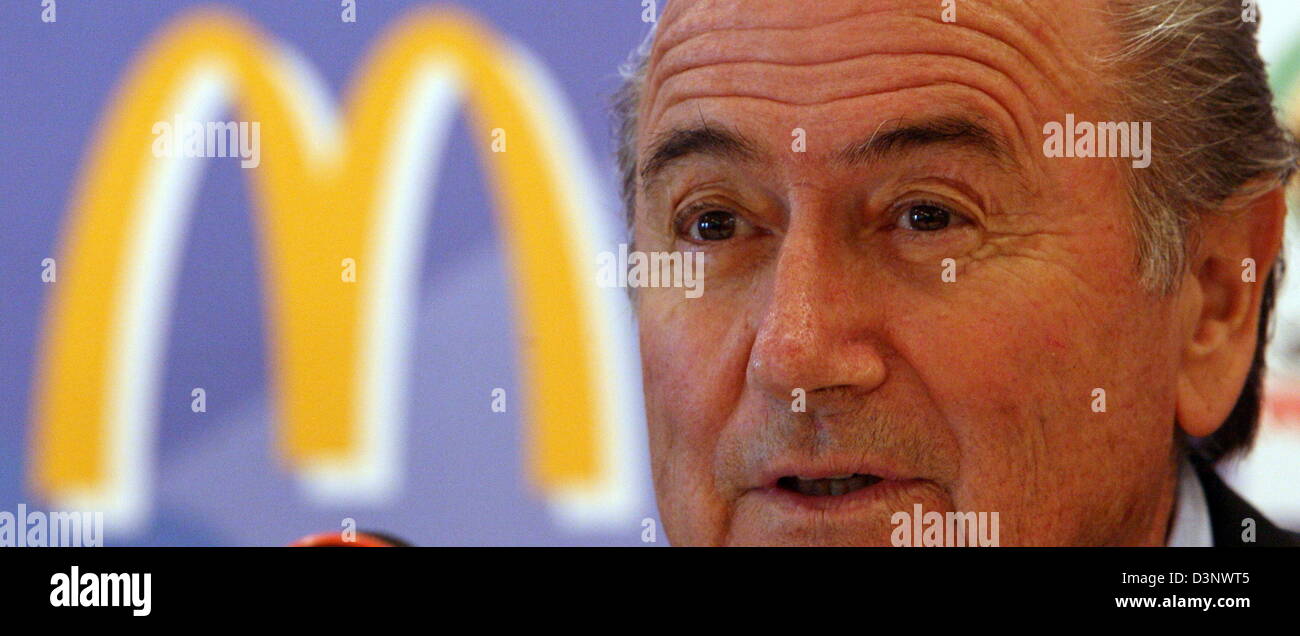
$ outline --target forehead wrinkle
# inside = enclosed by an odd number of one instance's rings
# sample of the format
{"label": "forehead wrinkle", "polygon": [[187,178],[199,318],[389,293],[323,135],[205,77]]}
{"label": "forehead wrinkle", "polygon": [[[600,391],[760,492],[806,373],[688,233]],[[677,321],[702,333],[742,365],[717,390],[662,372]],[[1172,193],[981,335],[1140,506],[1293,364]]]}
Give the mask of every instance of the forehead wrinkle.
{"label": "forehead wrinkle", "polygon": [[[673,85],[689,80],[691,74],[703,72],[725,72],[718,69],[730,65],[759,65],[767,62],[731,62],[685,67],[676,73],[660,78],[661,85],[646,105],[647,110],[642,121],[655,122],[672,108],[685,101],[708,96],[718,97],[729,96],[754,98],[792,106],[820,106],[843,100],[877,95],[932,85],[953,85],[966,87],[993,100],[1007,115],[1020,139],[1029,140],[1036,129],[1031,112],[1021,109],[1013,109],[1006,93],[1016,93],[1027,102],[1032,102],[1030,95],[1023,91],[1015,77],[981,60],[959,55],[926,52],[920,53],[870,53],[847,58],[841,62],[825,62],[829,64],[859,61],[879,56],[914,56],[926,58],[953,58],[960,64],[968,63],[991,73],[994,79],[987,88],[948,79],[915,79],[906,83],[895,81],[884,90],[868,91],[854,87],[852,94],[826,98],[816,97],[798,101],[752,90],[727,93],[711,93],[709,88],[702,87],[684,90],[674,90]],[[936,65],[925,67],[924,74],[939,77],[972,75],[961,70]],[[872,79],[869,74],[860,74],[860,82],[892,82],[883,75]],[[794,66],[813,66],[816,64],[799,64]]]}
{"label": "forehead wrinkle", "polygon": [[[986,111],[1000,111],[1011,127],[1011,135],[999,135],[1012,144],[1010,148],[1028,155],[1032,146],[1023,126],[1005,100],[995,93],[972,85],[953,81],[939,80],[935,81],[919,81],[901,85],[892,85],[880,90],[868,92],[859,92],[841,97],[813,102],[794,102],[767,95],[755,93],[712,93],[707,86],[690,92],[678,91],[667,91],[661,99],[671,98],[669,102],[655,105],[655,117],[649,121],[665,120],[671,110],[691,100],[714,100],[735,99],[765,101],[798,108],[819,108],[841,101],[873,98],[910,91],[931,88],[946,88],[951,87],[972,91],[978,99],[987,99],[991,105],[980,108],[968,108],[964,109],[983,119],[998,122],[997,127],[1002,128],[1006,125],[1000,122],[1001,117],[991,117]],[[942,101],[954,101],[951,96],[943,95],[938,98]],[[962,103],[953,103],[953,110],[961,109]]]}
{"label": "forehead wrinkle", "polygon": [[[1039,82],[1062,92],[1062,98],[1068,97],[1072,101],[1079,101],[1080,97],[1071,88],[1071,82],[1061,83],[1053,82],[1054,78],[1091,77],[1093,69],[1084,64],[1086,57],[1068,54],[1074,49],[1087,50],[1091,47],[1070,44],[1058,26],[1034,13],[1032,3],[1021,3],[1013,6],[1010,10],[1023,10],[1035,19],[1028,21],[1009,21],[1006,16],[990,13],[987,21],[1002,26],[1005,33],[996,32],[994,27],[980,20],[966,20],[948,26],[982,35],[1011,51],[1025,62],[1036,75]],[[1017,74],[1004,72],[994,64],[988,66],[1003,74],[1029,102],[1034,103],[1040,83],[1025,84]],[[1044,36],[1045,42],[1037,36]]]}
{"label": "forehead wrinkle", "polygon": [[[1043,84],[1065,92],[1067,87],[1045,81],[1046,77],[1063,77],[1064,60],[1052,54],[1066,49],[1060,45],[1064,39],[1056,25],[1044,19],[1023,3],[1006,8],[1021,19],[1013,20],[1003,13],[992,11],[983,3],[972,2],[965,9],[963,21],[954,24],[942,23],[943,28],[969,34],[978,39],[965,54],[956,56],[980,65],[1003,79],[1030,104],[1042,108]],[[711,50],[678,52],[693,40],[740,31],[762,31],[763,27],[730,28],[710,30],[698,27],[679,37],[670,25],[662,33],[652,63],[652,72],[646,87],[654,96],[643,104],[643,121],[650,122],[681,100],[676,98],[666,105],[660,105],[670,92],[664,86],[685,72],[705,67],[710,64],[693,63],[691,58],[726,55],[721,46],[714,46]],[[1009,114],[1021,137],[1028,140],[1037,129],[1033,111],[1017,116],[1022,110],[1011,109],[1003,91],[987,91],[976,89],[992,98]],[[842,17],[812,24],[827,25],[893,11],[899,7],[887,7],[873,11],[861,11]],[[772,64],[814,65],[861,57],[841,55],[836,59],[797,63],[766,60]],[[902,19],[920,19],[930,23],[938,23],[938,15],[898,15]],[[1014,73],[1002,70],[1014,58],[1025,64],[1015,66],[1020,72]],[[809,27],[769,27],[775,32],[805,30]],[[1031,77],[1021,78],[1024,69],[1039,76],[1037,82]],[[1044,48],[1034,35],[1044,37],[1050,44]],[[919,47],[935,46],[924,41]],[[916,43],[909,43],[905,48],[918,47]],[[772,55],[786,55],[784,51]]]}
{"label": "forehead wrinkle", "polygon": [[[795,20],[789,23],[761,24],[763,11],[750,9],[758,0],[744,0],[743,11],[723,12],[706,10],[717,7],[718,3],[709,1],[673,0],[661,18],[651,57],[652,66],[672,50],[700,38],[715,34],[767,30],[778,32],[815,29],[850,20],[867,18],[881,14],[893,14],[897,17],[922,19],[945,28],[969,29],[987,36],[1025,58],[1039,51],[1039,47],[1013,46],[1017,43],[1046,41],[1051,45],[1044,50],[1056,53],[1080,49],[1078,39],[1066,36],[1063,30],[1067,21],[1045,19],[1044,12],[1063,9],[1059,0],[1019,0],[1002,3],[996,8],[987,0],[961,0],[961,20],[953,23],[943,23],[934,7],[903,2],[879,7],[873,10],[862,7],[861,2],[851,3],[849,9],[822,20]],[[1111,0],[1071,0],[1070,11],[1081,10],[1105,19],[1104,5]],[[1104,32],[1092,32],[1104,42],[1117,45],[1120,41]],[[796,18],[812,15],[803,6],[792,16]],[[1048,65],[1029,59],[1031,65],[1043,71]],[[819,0],[817,9],[825,10],[831,0]],[[729,3],[734,8],[741,8],[742,2]],[[1066,57],[1057,56],[1057,62],[1070,60]],[[688,26],[678,26],[678,22],[687,22]],[[760,16],[752,20],[744,19],[752,16]]]}
{"label": "forehead wrinkle", "polygon": [[[813,21],[788,25],[756,24],[752,26],[724,26],[710,28],[710,24],[728,19],[733,23],[751,15],[759,15],[757,11],[751,14],[746,12],[705,14],[699,21],[704,25],[686,31],[681,37],[675,31],[677,19],[660,23],[660,29],[656,36],[649,61],[650,73],[646,83],[646,91],[657,95],[664,79],[659,70],[664,66],[663,60],[678,49],[704,37],[743,33],[762,32],[784,33],[816,30],[852,19],[887,13],[897,8],[887,7],[872,11],[860,10],[821,21]],[[678,2],[670,7],[684,6],[685,2]],[[669,76],[677,74],[670,71]],[[701,14],[701,10],[694,13]]]}
{"label": "forehead wrinkle", "polygon": [[[1076,104],[1075,113],[1094,103],[1097,73],[1093,55],[1079,53],[1104,48],[1118,48],[1118,41],[1097,4],[1106,4],[1112,0],[1071,0],[1067,10],[1058,0],[1020,0],[994,9],[987,0],[968,0],[962,4],[965,9],[958,23],[945,25],[982,34],[1013,51],[1038,75],[1038,81],[1026,84],[1015,74],[1005,73],[1030,103],[1041,109],[1056,108],[1037,98],[1042,92],[1040,86],[1047,86],[1056,91],[1066,104]],[[1064,10],[1084,13],[1084,18],[1071,20],[1051,20],[1043,14],[1054,11],[1059,15]],[[1068,25],[1084,25],[1089,17],[1096,18],[1100,29],[1075,28],[1076,32],[1067,36]]]}
{"label": "forehead wrinkle", "polygon": [[[655,121],[684,101],[692,99],[715,98],[747,98],[765,100],[794,107],[819,107],[844,100],[864,98],[930,86],[959,86],[985,96],[993,101],[1006,113],[1018,140],[1034,139],[1037,127],[1031,113],[1022,108],[1011,108],[1011,100],[1016,96],[1030,102],[1030,97],[1022,91],[1008,89],[1015,86],[1015,79],[997,69],[967,57],[944,55],[937,53],[869,53],[865,56],[857,56],[845,61],[859,61],[881,56],[916,56],[925,59],[955,59],[957,63],[949,66],[937,65],[929,66],[917,75],[931,75],[925,78],[914,78],[909,81],[889,81],[883,78],[862,78],[862,83],[878,83],[885,86],[874,90],[867,88],[845,88],[845,94],[828,96],[812,95],[804,99],[791,99],[776,95],[759,87],[748,87],[730,92],[718,92],[718,83],[731,82],[728,78],[721,82],[695,82],[695,86],[689,86],[690,73],[719,73],[727,77],[737,77],[738,73],[728,73],[724,66],[761,64],[761,62],[729,62],[717,65],[695,66],[667,79],[660,91],[655,94],[645,121]],[[972,77],[973,74],[960,67],[967,64],[1009,80],[1010,85],[996,81],[986,82],[988,86],[977,86],[973,83],[958,81],[957,77]],[[675,84],[688,81],[688,89],[675,91]],[[839,93],[840,86],[827,82],[824,85]]]}
{"label": "forehead wrinkle", "polygon": [[[1005,89],[995,86],[987,88],[955,79],[956,77],[971,75],[952,70],[927,68],[925,74],[935,77],[915,77],[901,81],[873,80],[876,86],[852,88],[839,95],[824,96],[816,95],[801,100],[784,97],[759,89],[720,87],[717,82],[700,82],[683,90],[675,90],[670,87],[656,95],[648,121],[658,121],[674,108],[689,100],[698,99],[747,98],[796,107],[817,108],[848,100],[874,97],[931,87],[955,87],[971,91],[990,100],[1006,115],[1019,147],[1024,148],[1023,143],[1033,137],[1032,132],[1035,128],[1033,121],[1024,121],[1011,106],[1009,99],[1003,96]],[[695,72],[706,70],[699,67]]]}
{"label": "forehead wrinkle", "polygon": [[[700,32],[680,42],[655,47],[650,64],[659,69],[667,68],[670,75],[678,70],[676,66],[683,65],[690,66],[692,59],[718,54],[728,48],[724,44],[735,46],[735,42],[700,42],[706,39],[722,39],[730,35],[746,44],[753,43],[754,38],[744,39],[755,34],[770,32],[775,36],[786,33],[813,31],[838,24],[836,21],[809,27],[770,27],[724,28]],[[845,47],[831,43],[835,38],[818,37],[816,33],[809,33],[802,43],[807,45],[797,49],[776,49],[772,50],[740,49],[749,56],[730,59],[706,59],[702,64],[730,61],[743,62],[764,62],[792,66],[825,64],[855,58],[865,53],[816,55],[820,45],[839,48]],[[1007,53],[1020,57],[1036,70],[1042,70],[1026,54],[990,29],[959,23],[944,23],[932,16],[904,14],[888,16],[898,22],[919,22],[946,30],[963,30],[976,37],[987,41],[975,42],[974,51],[987,52],[990,44]],[[875,51],[879,53],[934,53],[932,49],[924,48],[930,43],[922,42],[916,50]],[[871,31],[882,33],[905,32],[907,28],[897,27],[883,28],[878,24]],[[686,58],[686,62],[668,63],[675,58]],[[856,15],[853,19],[868,17],[875,14]],[[802,56],[806,57],[801,61],[789,61]]]}
{"label": "forehead wrinkle", "polygon": [[[872,10],[862,7],[860,3],[849,3],[845,10],[822,19],[817,19],[818,15],[804,10],[787,0],[781,0],[779,7],[797,9],[786,13],[783,17],[790,21],[772,24],[762,22],[761,11],[706,11],[717,6],[717,2],[691,2],[687,0],[671,0],[659,22],[659,34],[654,42],[657,50],[660,46],[672,48],[699,35],[716,31],[776,30],[796,30],[819,27],[838,22],[850,17],[887,12],[896,8],[888,7]],[[752,4],[759,4],[754,0],[742,0],[733,4],[737,9],[743,3],[747,8]],[[819,9],[825,10],[831,3],[827,0],[819,0]],[[702,4],[710,5],[701,9]]]}
{"label": "forehead wrinkle", "polygon": [[849,100],[870,98],[894,93],[931,87],[951,85],[969,88],[967,85],[941,81],[939,82],[925,82],[903,86],[890,87],[879,91],[864,93],[858,93],[815,101],[798,102],[756,93],[713,93],[705,91],[681,94],[673,101],[665,105],[665,112],[674,108],[688,101],[697,99],[720,100],[727,99],[750,100],[766,102],[799,108],[814,108]]}

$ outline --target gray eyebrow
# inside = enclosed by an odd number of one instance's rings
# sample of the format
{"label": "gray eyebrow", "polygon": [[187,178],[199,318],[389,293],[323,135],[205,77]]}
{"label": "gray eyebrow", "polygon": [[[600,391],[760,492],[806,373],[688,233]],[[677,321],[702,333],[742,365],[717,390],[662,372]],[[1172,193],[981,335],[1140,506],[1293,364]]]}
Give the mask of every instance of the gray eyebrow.
{"label": "gray eyebrow", "polygon": [[715,124],[703,123],[697,126],[673,129],[659,134],[653,142],[647,158],[640,170],[640,176],[643,182],[648,182],[660,174],[674,161],[692,155],[711,155],[717,157],[751,161],[757,158],[760,154],[755,145],[737,133]]}
{"label": "gray eyebrow", "polygon": [[850,165],[857,165],[882,159],[890,155],[938,145],[963,146],[980,152],[1001,163],[1010,163],[1011,155],[1008,145],[1002,138],[975,120],[957,116],[949,116],[907,123],[900,119],[882,123],[881,127],[867,140],[852,144],[837,153],[836,157],[840,162]]}

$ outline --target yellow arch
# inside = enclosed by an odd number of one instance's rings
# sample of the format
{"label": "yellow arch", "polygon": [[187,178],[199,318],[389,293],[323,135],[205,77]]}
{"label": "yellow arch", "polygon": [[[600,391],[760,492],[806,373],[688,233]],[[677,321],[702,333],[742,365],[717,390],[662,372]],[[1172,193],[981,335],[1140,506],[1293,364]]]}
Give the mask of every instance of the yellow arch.
{"label": "yellow arch", "polygon": [[[296,469],[346,459],[357,445],[358,365],[363,344],[360,327],[375,203],[384,172],[391,117],[421,62],[431,59],[454,68],[462,81],[472,125],[496,202],[512,270],[530,443],[529,473],[542,489],[584,486],[604,471],[599,446],[599,379],[594,362],[578,241],[564,221],[564,206],[572,205],[553,156],[572,149],[555,148],[546,135],[511,51],[467,15],[442,10],[414,13],[383,38],[361,68],[345,104],[340,151],[316,153],[299,101],[272,62],[278,52],[250,24],[229,13],[206,11],[184,17],[159,36],[132,66],[97,134],[68,215],[60,249],[60,277],[52,292],[41,354],[34,408],[32,479],[38,493],[51,497],[98,490],[114,471],[107,454],[114,434],[107,415],[114,386],[124,380],[113,375],[114,342],[132,236],[140,220],[133,216],[152,166],[152,125],[173,119],[168,105],[197,67],[217,64],[234,80],[233,102],[241,120],[261,122],[261,166],[251,171],[268,317],[279,444],[284,457]],[[340,282],[340,259],[357,256],[357,283]],[[490,130],[507,131],[507,152],[488,152]]]}

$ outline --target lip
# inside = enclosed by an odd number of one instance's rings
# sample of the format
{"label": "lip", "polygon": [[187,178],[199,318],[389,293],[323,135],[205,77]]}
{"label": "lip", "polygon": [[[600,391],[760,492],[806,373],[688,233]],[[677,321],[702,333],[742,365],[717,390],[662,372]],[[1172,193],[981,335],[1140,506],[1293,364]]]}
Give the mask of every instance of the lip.
{"label": "lip", "polygon": [[824,512],[859,508],[907,496],[908,492],[922,488],[930,482],[920,479],[884,479],[877,483],[839,496],[819,496],[807,495],[775,486],[752,489],[751,494],[767,503],[794,510],[820,511]]}
{"label": "lip", "polygon": [[[865,508],[883,501],[896,501],[902,498],[913,499],[930,485],[931,481],[914,476],[916,472],[908,471],[879,460],[857,458],[836,458],[814,462],[791,461],[774,464],[770,470],[765,470],[748,493],[762,502],[795,512],[802,511],[816,511],[822,513],[840,510],[848,511]],[[778,482],[781,478],[793,476],[805,479],[827,479],[851,474],[871,475],[880,478],[879,482],[839,496],[822,496],[806,495],[781,487]]]}
{"label": "lip", "polygon": [[754,486],[761,489],[779,489],[778,482],[783,477],[794,476],[806,479],[824,479],[853,474],[873,475],[882,479],[882,483],[886,481],[900,481],[912,478],[913,474],[882,462],[859,459],[855,460],[835,460],[813,463],[792,462],[776,464],[769,470],[765,470]]}

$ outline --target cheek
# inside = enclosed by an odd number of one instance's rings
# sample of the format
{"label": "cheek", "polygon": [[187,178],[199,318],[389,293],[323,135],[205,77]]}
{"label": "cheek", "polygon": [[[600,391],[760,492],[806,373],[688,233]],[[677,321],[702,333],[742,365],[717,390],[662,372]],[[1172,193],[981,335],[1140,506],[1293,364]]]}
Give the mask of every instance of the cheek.
{"label": "cheek", "polygon": [[638,314],[641,353],[647,406],[652,412],[651,425],[682,436],[708,436],[725,417],[738,395],[743,377],[745,352],[731,335],[735,326],[731,320],[719,320],[707,297],[683,301],[677,292],[648,289],[640,300]]}
{"label": "cheek", "polygon": [[[1122,493],[1151,466],[1159,466],[1168,451],[1173,429],[1163,421],[1172,416],[1175,368],[1167,331],[1153,325],[1169,324],[1161,306],[1138,294],[1080,295],[1080,281],[1043,279],[1032,286],[1022,281],[971,285],[915,301],[891,320],[894,345],[913,368],[960,445],[961,467],[952,493],[958,510],[1000,511],[1008,544],[1018,543],[1015,537],[1066,535],[1082,524],[1078,518],[1106,507],[1105,491]],[[1095,390],[1104,390],[1104,412],[1093,411],[1103,406]]]}
{"label": "cheek", "polygon": [[718,442],[737,403],[743,386],[747,349],[734,321],[715,319],[736,314],[716,312],[707,295],[697,299],[683,300],[678,290],[645,289],[638,300],[638,321],[646,411],[655,488],[665,528],[672,528],[672,542],[681,545],[714,542],[717,528],[725,525],[725,502],[715,488],[715,459]]}

